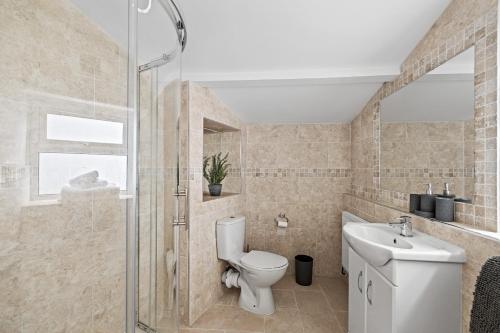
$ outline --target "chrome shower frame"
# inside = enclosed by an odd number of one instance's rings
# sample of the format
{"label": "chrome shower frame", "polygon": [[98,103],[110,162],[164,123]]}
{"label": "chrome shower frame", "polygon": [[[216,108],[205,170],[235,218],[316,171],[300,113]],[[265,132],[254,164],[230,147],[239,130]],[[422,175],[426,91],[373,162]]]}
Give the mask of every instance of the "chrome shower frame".
{"label": "chrome shower frame", "polygon": [[[135,333],[138,326],[137,296],[138,292],[137,284],[138,278],[137,261],[138,229],[139,211],[138,207],[137,166],[139,119],[139,72],[159,66],[170,62],[183,52],[187,43],[187,34],[185,22],[179,7],[173,0],[158,0],[170,18],[176,30],[179,46],[172,51],[143,65],[138,66],[138,13],[139,9],[138,0],[128,0],[128,67],[127,74],[128,78],[127,93],[128,128],[134,130],[129,130],[127,135],[128,151],[128,164],[127,168],[129,196],[127,200],[126,216],[126,306],[125,333]],[[178,245],[178,236],[174,240]]]}
{"label": "chrome shower frame", "polygon": [[[176,31],[179,43],[179,47],[174,48],[171,52],[165,53],[160,57],[138,67],[140,72],[147,70],[152,68],[161,66],[170,62],[183,52],[187,44],[187,34],[186,25],[181,10],[173,0],[162,0],[158,0],[160,4],[164,9],[171,20],[173,24]],[[164,2],[168,1],[168,3]]]}

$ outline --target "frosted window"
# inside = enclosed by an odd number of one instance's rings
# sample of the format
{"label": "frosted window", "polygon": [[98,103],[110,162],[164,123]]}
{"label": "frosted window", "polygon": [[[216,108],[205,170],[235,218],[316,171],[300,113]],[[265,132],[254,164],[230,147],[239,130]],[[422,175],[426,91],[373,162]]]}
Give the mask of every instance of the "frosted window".
{"label": "frosted window", "polygon": [[84,142],[119,144],[123,144],[123,123],[76,117],[51,114],[47,114],[47,139]]}
{"label": "frosted window", "polygon": [[96,169],[99,173],[99,179],[104,180],[119,186],[121,190],[126,190],[127,178],[127,156],[111,155],[77,154],[67,153],[39,153],[39,195],[50,194],[59,194],[63,186],[68,184],[69,180],[74,177]]}

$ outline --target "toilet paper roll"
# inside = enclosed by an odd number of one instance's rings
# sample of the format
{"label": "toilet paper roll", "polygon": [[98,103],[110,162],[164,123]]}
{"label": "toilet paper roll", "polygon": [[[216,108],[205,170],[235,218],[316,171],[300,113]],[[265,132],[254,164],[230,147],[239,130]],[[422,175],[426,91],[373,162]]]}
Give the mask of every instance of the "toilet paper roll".
{"label": "toilet paper roll", "polygon": [[278,224],[277,222],[278,228],[287,228],[288,224],[288,222],[286,221],[278,220]]}

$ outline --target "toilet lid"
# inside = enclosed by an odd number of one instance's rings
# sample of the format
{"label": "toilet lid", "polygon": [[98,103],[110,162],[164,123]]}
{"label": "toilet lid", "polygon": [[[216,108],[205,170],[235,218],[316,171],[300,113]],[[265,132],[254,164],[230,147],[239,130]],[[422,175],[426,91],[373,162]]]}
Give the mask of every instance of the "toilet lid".
{"label": "toilet lid", "polygon": [[247,254],[241,258],[241,263],[245,266],[258,269],[272,269],[281,268],[287,266],[288,262],[286,258],[282,256],[273,253],[262,251],[251,251]]}

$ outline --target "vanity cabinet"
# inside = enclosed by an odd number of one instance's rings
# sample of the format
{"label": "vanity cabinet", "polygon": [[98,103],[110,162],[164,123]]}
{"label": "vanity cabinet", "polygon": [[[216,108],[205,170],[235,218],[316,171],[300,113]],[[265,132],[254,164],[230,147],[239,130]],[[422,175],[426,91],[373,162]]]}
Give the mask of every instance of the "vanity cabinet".
{"label": "vanity cabinet", "polygon": [[366,327],[368,328],[367,332],[374,333],[394,333],[393,324],[393,309],[395,292],[395,288],[392,284],[373,268],[370,265],[366,264],[366,298]]}
{"label": "vanity cabinet", "polygon": [[349,247],[349,304],[348,321],[349,333],[461,333],[461,265],[452,263],[427,262],[392,260],[380,267],[374,267]]}
{"label": "vanity cabinet", "polygon": [[366,285],[365,281],[366,275],[366,266],[365,261],[350,248],[349,249],[349,283],[348,298],[349,302],[348,321],[349,333],[365,333],[366,329],[365,326],[366,310],[365,297]]}

